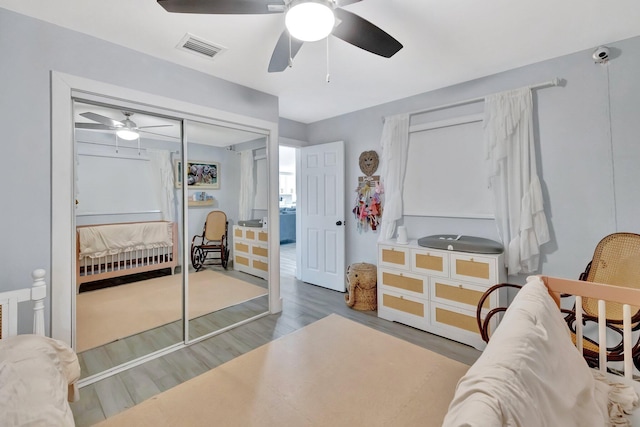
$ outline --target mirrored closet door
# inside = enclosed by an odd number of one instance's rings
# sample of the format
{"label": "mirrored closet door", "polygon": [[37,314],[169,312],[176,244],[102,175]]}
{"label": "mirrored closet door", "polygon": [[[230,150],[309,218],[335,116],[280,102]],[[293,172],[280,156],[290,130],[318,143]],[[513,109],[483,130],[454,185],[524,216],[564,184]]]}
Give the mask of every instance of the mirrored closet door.
{"label": "mirrored closet door", "polygon": [[182,217],[183,190],[177,181],[174,166],[182,157],[182,121],[111,105],[95,104],[76,100],[74,104],[75,152],[76,295],[76,348],[82,367],[82,379],[159,351],[183,341],[183,277],[181,257],[183,244]]}
{"label": "mirrored closet door", "polygon": [[82,367],[81,382],[90,383],[107,375],[190,342],[199,340],[268,314],[270,308],[269,277],[268,193],[269,171],[267,151],[268,132],[237,124],[218,123],[213,119],[193,120],[191,116],[174,112],[165,115],[156,107],[152,112],[129,105],[125,108],[114,103],[74,99],[75,226],[73,232],[76,243],[75,266],[75,345]]}
{"label": "mirrored closet door", "polygon": [[217,124],[185,120],[186,155],[185,167],[177,166],[183,177],[188,216],[188,266],[187,288],[188,338],[193,341],[269,313],[267,206],[267,174],[266,135],[247,130],[243,130]]}

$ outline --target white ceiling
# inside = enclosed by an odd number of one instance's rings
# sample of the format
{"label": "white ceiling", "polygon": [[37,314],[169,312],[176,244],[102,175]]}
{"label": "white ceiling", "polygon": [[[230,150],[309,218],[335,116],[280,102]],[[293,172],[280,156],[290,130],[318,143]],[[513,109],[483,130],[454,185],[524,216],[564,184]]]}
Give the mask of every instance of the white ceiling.
{"label": "white ceiling", "polygon": [[[333,37],[329,37],[330,84],[325,81],[327,65],[326,41],[306,43],[296,57],[293,67],[281,73],[267,73],[267,67],[274,47],[284,25],[284,15],[197,15],[168,13],[153,0],[0,0],[0,6],[118,44],[280,97],[280,116],[304,123],[309,123],[506,70],[640,35],[640,0],[484,0],[366,0],[344,7],[380,27],[400,41],[405,47],[390,59],[378,57]],[[174,48],[187,32],[229,49],[212,61]]]}

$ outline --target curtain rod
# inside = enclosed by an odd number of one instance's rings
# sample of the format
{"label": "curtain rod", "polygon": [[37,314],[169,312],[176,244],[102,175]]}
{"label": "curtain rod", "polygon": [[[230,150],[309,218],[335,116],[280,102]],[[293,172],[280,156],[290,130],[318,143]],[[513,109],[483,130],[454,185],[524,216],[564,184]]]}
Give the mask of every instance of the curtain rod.
{"label": "curtain rod", "polygon": [[[103,146],[108,147],[115,147],[115,145],[114,144],[86,141],[78,139],[77,142],[78,143],[93,145]],[[138,150],[138,147],[132,146],[120,145],[119,144],[118,149],[122,148],[123,149],[131,149]],[[178,154],[181,152],[178,150],[166,150],[168,151],[172,154]],[[140,147],[139,150],[143,151],[141,150],[147,151],[147,148],[143,147]]]}
{"label": "curtain rod", "polygon": [[[442,105],[414,111],[408,113],[409,117],[416,115],[440,110],[455,107],[484,101],[486,97],[492,95],[485,95],[485,96],[464,100]],[[537,89],[549,87],[558,86],[561,84],[561,79],[555,78],[549,81],[528,86],[531,89]],[[386,118],[387,117],[383,117],[383,123]]]}

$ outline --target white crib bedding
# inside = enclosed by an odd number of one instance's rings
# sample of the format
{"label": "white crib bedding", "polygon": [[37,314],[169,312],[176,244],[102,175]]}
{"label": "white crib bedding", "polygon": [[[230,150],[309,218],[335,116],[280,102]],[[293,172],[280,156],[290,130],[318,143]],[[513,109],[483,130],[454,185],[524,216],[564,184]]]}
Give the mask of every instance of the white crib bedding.
{"label": "white crib bedding", "polygon": [[37,335],[18,335],[0,340],[0,412],[3,426],[43,425],[74,426],[74,420],[68,401],[75,401],[78,397],[74,386],[80,375],[80,367],[75,352],[61,341]]}
{"label": "white crib bedding", "polygon": [[[638,395],[629,387],[614,390],[605,382],[595,380],[591,370],[572,343],[567,326],[543,282],[536,276],[532,276],[516,296],[480,358],[460,380],[443,426],[491,427],[496,426],[581,426],[628,425],[628,419],[618,410],[626,404],[625,410],[632,410],[638,403]],[[622,402],[616,409],[611,407],[610,397]]]}
{"label": "white crib bedding", "polygon": [[131,223],[78,227],[80,251],[80,258],[96,258],[139,250],[173,247],[172,234],[172,223],[159,221],[155,222]]}

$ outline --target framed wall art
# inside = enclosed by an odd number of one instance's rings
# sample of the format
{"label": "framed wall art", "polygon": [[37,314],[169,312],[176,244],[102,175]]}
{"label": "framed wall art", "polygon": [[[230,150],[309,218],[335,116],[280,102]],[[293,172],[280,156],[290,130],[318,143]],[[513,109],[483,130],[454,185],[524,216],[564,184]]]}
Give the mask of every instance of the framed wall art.
{"label": "framed wall art", "polygon": [[[190,189],[220,189],[220,166],[218,162],[202,161],[188,161],[186,165],[187,181],[187,187]],[[176,188],[182,188],[182,168],[180,160],[176,160],[174,163],[174,167]]]}

